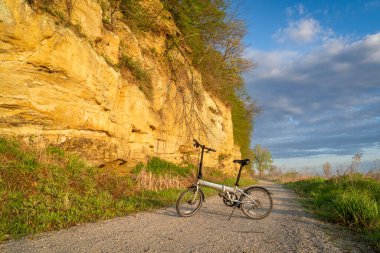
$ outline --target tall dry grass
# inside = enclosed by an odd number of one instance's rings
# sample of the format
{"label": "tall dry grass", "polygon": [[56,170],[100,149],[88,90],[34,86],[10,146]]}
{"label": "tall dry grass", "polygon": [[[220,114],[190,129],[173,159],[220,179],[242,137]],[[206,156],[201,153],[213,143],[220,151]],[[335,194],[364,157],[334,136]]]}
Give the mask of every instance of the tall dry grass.
{"label": "tall dry grass", "polygon": [[149,190],[156,191],[166,189],[179,189],[183,188],[183,186],[188,184],[189,183],[189,179],[178,176],[172,176],[167,174],[161,175],[156,175],[153,173],[144,169],[137,175],[136,180],[136,190]]}

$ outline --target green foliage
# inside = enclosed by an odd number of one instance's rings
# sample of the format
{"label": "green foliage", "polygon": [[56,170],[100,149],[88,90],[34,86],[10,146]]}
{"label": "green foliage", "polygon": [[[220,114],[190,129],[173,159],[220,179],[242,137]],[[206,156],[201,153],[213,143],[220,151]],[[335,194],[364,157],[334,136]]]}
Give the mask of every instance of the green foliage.
{"label": "green foliage", "polygon": [[191,52],[187,56],[191,59],[193,64],[201,74],[203,87],[226,103],[231,105],[234,136],[235,142],[240,146],[243,157],[249,156],[250,138],[253,128],[253,117],[258,110],[255,105],[246,94],[241,74],[251,66],[250,62],[243,58],[243,52],[242,39],[245,33],[245,24],[228,14],[227,10],[228,6],[227,2],[223,0],[186,0],[182,1],[174,0],[163,0],[164,7],[172,13],[177,26],[182,31],[182,37],[173,40],[183,43],[191,48]]}
{"label": "green foliage", "polygon": [[[11,162],[13,166],[25,172],[32,172],[37,169],[38,169],[39,165],[36,158],[35,154],[26,152],[20,149],[20,146],[18,142],[14,140],[9,140],[4,138],[0,138],[0,152],[7,156],[8,156],[12,158]],[[17,159],[19,163],[15,163],[14,164],[13,159]]]}
{"label": "green foliage", "polygon": [[190,57],[194,66],[200,71],[202,76],[203,86],[209,91],[220,97],[225,101],[231,93],[235,93],[234,89],[242,86],[242,81],[240,73],[250,66],[250,63],[242,57],[242,53],[243,49],[241,41],[245,33],[245,27],[243,23],[227,14],[228,4],[222,0],[187,0],[183,1],[173,0],[163,0],[164,5],[172,14],[177,26],[183,34],[179,41],[184,41],[191,49]]}
{"label": "green foliage", "polygon": [[[68,227],[81,223],[105,219],[145,210],[149,210],[173,204],[180,193],[183,189],[170,189],[151,191],[142,189],[136,190],[137,180],[131,174],[120,175],[115,171],[89,166],[76,155],[70,154],[55,146],[48,146],[46,150],[36,149],[12,139],[0,137],[0,241],[12,238],[16,238],[40,232]],[[131,173],[139,174],[144,167],[155,176],[167,175],[190,178],[195,169],[192,165],[178,166],[153,156],[145,166],[140,162]],[[211,172],[215,181],[230,185],[234,184],[234,179],[229,178],[219,172]],[[242,184],[252,183],[251,179],[242,178]],[[215,190],[205,189],[207,195],[215,194]]]}
{"label": "green foliage", "polygon": [[240,146],[242,157],[250,157],[249,147],[250,148],[251,133],[253,129],[253,119],[254,115],[253,111],[248,110],[246,105],[243,100],[238,97],[234,94],[231,94],[229,98],[231,105],[231,113],[232,117],[233,129],[234,142]]}
{"label": "green foliage", "polygon": [[105,61],[109,66],[114,67],[115,66],[112,60],[106,55],[102,55],[102,56]]}
{"label": "green foliage", "polygon": [[[110,3],[111,13],[114,13],[115,10],[120,11],[123,15],[123,21],[129,25],[135,32],[159,32],[159,28],[156,21],[157,21],[162,13],[163,9],[156,9],[150,10],[144,9],[142,5],[140,4],[141,0],[111,0]],[[113,18],[111,15],[111,21]]]}
{"label": "green foliage", "polygon": [[138,82],[140,90],[145,94],[147,98],[151,98],[152,96],[152,86],[151,77],[149,73],[141,67],[141,65],[130,57],[125,55],[123,55],[120,60],[119,66],[123,74],[123,71],[129,70],[136,79]]}
{"label": "green foliage", "polygon": [[132,173],[132,174],[136,175],[140,173],[145,166],[142,162],[140,162],[133,168]]}
{"label": "green foliage", "polygon": [[135,78],[140,81],[145,81],[150,82],[150,76],[141,66],[138,62],[133,60],[131,57],[125,55],[121,57],[119,67],[123,68],[127,68],[130,69]]}
{"label": "green foliage", "polygon": [[262,173],[266,170],[269,170],[271,166],[272,162],[272,156],[269,150],[265,148],[261,147],[258,143],[252,150],[252,161],[253,167],[259,171],[261,178]]}
{"label": "green foliage", "polygon": [[199,58],[207,46],[207,43],[211,43],[212,39],[218,35],[220,28],[225,24],[224,20],[226,16],[225,10],[226,6],[224,1],[194,0],[186,0],[182,1],[172,0],[163,0],[164,6],[171,12],[178,27],[187,37],[186,42],[193,50],[194,55]]}
{"label": "green foliage", "polygon": [[47,148],[47,153],[54,155],[55,155],[60,158],[64,158],[65,154],[64,150],[63,150],[60,148],[55,146],[49,145]]}
{"label": "green foliage", "polygon": [[353,188],[343,193],[337,197],[334,207],[339,218],[342,222],[348,225],[354,224],[353,225],[373,227],[379,218],[378,206],[375,199],[374,200],[369,192]]}
{"label": "green foliage", "polygon": [[174,176],[187,176],[194,170],[194,166],[190,165],[190,164],[185,167],[179,166],[161,159],[157,157],[154,157],[149,160],[147,164],[146,169],[148,172],[151,172],[156,175],[162,174],[166,174]]}
{"label": "green foliage", "polygon": [[294,189],[297,193],[306,198],[305,204],[319,216],[330,221],[340,223],[351,227],[364,234],[380,248],[380,184],[379,182],[359,174],[330,179],[316,178],[290,183],[286,184],[291,188]]}
{"label": "green foliage", "polygon": [[152,157],[148,162],[146,166],[142,163],[141,162],[139,163],[133,168],[132,173],[136,175],[138,175],[144,168],[147,172],[151,172],[154,175],[158,176],[159,175],[163,175],[176,176],[185,177],[191,175],[191,172],[195,171],[194,165],[188,164],[185,166],[180,166],[157,157]]}
{"label": "green foliage", "polygon": [[[62,149],[50,145],[46,150],[35,150],[14,140],[0,137],[0,240],[12,238],[17,238],[34,233],[67,227],[81,223],[104,219],[144,210],[149,210],[173,203],[181,190],[133,191],[135,183],[129,175],[121,176],[111,172],[89,166],[77,156],[65,153]],[[187,170],[174,171],[174,167],[168,163],[154,159],[147,168],[158,171],[157,165],[164,165],[164,170],[170,173],[184,174]]]}

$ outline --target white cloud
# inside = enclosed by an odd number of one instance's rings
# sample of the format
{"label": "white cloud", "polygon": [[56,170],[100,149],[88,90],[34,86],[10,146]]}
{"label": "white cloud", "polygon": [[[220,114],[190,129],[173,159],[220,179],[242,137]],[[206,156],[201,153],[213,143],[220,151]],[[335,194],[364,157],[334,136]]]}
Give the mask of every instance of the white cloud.
{"label": "white cloud", "polygon": [[[284,111],[284,112],[297,115],[298,114],[302,114],[303,112],[302,108],[298,106],[295,106],[289,98],[285,97],[279,97],[281,98],[277,98],[275,102],[274,100],[271,104],[271,107],[276,109]],[[288,123],[294,123],[296,122],[291,116],[288,121]]]}
{"label": "white cloud", "polygon": [[[270,78],[281,79],[285,81],[307,82],[315,73],[321,69],[326,69],[330,74],[333,72],[341,77],[351,75],[350,71],[354,71],[356,66],[361,66],[364,64],[380,64],[380,33],[376,33],[365,37],[355,42],[350,42],[346,39],[342,38],[331,39],[324,41],[320,44],[313,47],[313,50],[305,53],[289,50],[264,51],[253,49],[247,49],[245,56],[254,60],[257,66],[254,71],[247,73],[248,80],[262,80]],[[301,68],[311,70],[308,72],[300,71]],[[312,66],[318,68],[313,70]],[[325,78],[323,75],[318,78]]]}
{"label": "white cloud", "polygon": [[302,4],[299,4],[295,5],[291,7],[287,7],[285,10],[287,16],[290,17],[291,17],[296,14],[301,15],[301,16],[307,13],[307,8]]}
{"label": "white cloud", "polygon": [[273,36],[278,42],[283,43],[287,42],[304,43],[310,43],[315,41],[318,37],[318,36],[322,34],[323,30],[320,24],[316,19],[310,18],[305,18],[295,21],[289,21],[287,28],[279,29]]}
{"label": "white cloud", "polygon": [[255,61],[256,67],[259,71],[255,71],[255,78],[266,78],[271,77],[280,76],[283,71],[284,66],[289,64],[299,57],[299,53],[294,51],[287,50],[281,51],[272,51],[268,52],[259,50],[251,49],[247,49],[245,52],[245,58],[252,59],[254,63]]}
{"label": "white cloud", "polygon": [[339,53],[345,46],[346,48],[347,43],[344,39],[340,38],[336,39],[329,39],[325,40],[322,46],[321,45],[321,50],[331,55]]}
{"label": "white cloud", "polygon": [[372,53],[369,56],[367,60],[368,62],[379,63],[380,63],[380,46],[379,48],[380,42],[380,33],[376,34],[367,36],[364,41],[364,44],[368,46],[369,47],[374,49]]}
{"label": "white cloud", "polygon": [[313,49],[307,52],[288,51],[272,51],[266,52],[253,49],[249,50],[249,54],[257,63],[257,68],[245,75],[248,90],[250,94],[263,108],[263,112],[255,123],[255,133],[253,141],[269,148],[276,158],[318,155],[325,153],[339,155],[348,155],[373,146],[375,141],[380,139],[380,110],[380,32],[353,42],[343,38],[334,38],[327,40],[320,40],[318,44],[313,44]]}

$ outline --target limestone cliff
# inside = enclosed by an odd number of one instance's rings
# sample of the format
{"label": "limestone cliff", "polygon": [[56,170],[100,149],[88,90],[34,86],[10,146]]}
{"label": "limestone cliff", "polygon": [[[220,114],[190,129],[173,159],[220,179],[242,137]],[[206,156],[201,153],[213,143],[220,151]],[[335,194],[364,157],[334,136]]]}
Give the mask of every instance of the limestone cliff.
{"label": "limestone cliff", "polygon": [[[203,90],[200,74],[190,66],[186,66],[187,60],[179,48],[172,47],[168,51],[169,37],[179,32],[171,18],[169,13],[163,13],[158,23],[159,28],[158,32],[134,32],[124,23],[117,21],[111,31],[104,26],[102,9],[97,1],[87,0],[77,0],[70,17],[71,25],[60,22],[54,15],[32,9],[24,0],[0,0],[0,134],[5,134],[22,137],[26,140],[45,145],[51,143],[80,154],[95,165],[99,165],[121,160],[132,166],[138,161],[145,161],[153,155],[177,163],[182,163],[195,151],[191,147],[191,141],[193,137],[218,150],[218,153],[208,156],[208,165],[214,165],[223,158],[229,157],[223,161],[230,166],[233,158],[239,158],[239,150],[234,144],[230,108]],[[150,94],[144,94],[141,84],[129,71],[119,69],[121,56],[131,59],[139,64],[143,70],[149,73]],[[162,6],[158,0],[149,0],[142,2],[147,11]]]}

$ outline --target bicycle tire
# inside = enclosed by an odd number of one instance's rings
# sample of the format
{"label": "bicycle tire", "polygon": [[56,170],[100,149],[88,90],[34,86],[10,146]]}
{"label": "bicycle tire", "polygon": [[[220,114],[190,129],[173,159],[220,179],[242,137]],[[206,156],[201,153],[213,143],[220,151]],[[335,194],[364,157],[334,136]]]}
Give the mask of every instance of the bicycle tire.
{"label": "bicycle tire", "polygon": [[203,200],[203,193],[201,190],[194,187],[195,188],[190,188],[181,193],[178,198],[176,204],[176,210],[179,215],[183,217],[189,217],[195,214],[200,208],[202,204]]}
{"label": "bicycle tire", "polygon": [[241,195],[240,200],[241,202],[240,207],[243,213],[249,218],[257,220],[262,219],[266,217],[271,213],[273,206],[273,201],[270,192],[266,189],[262,187],[255,186],[245,189],[244,193],[250,196],[254,201],[253,201],[248,197],[243,194]]}

